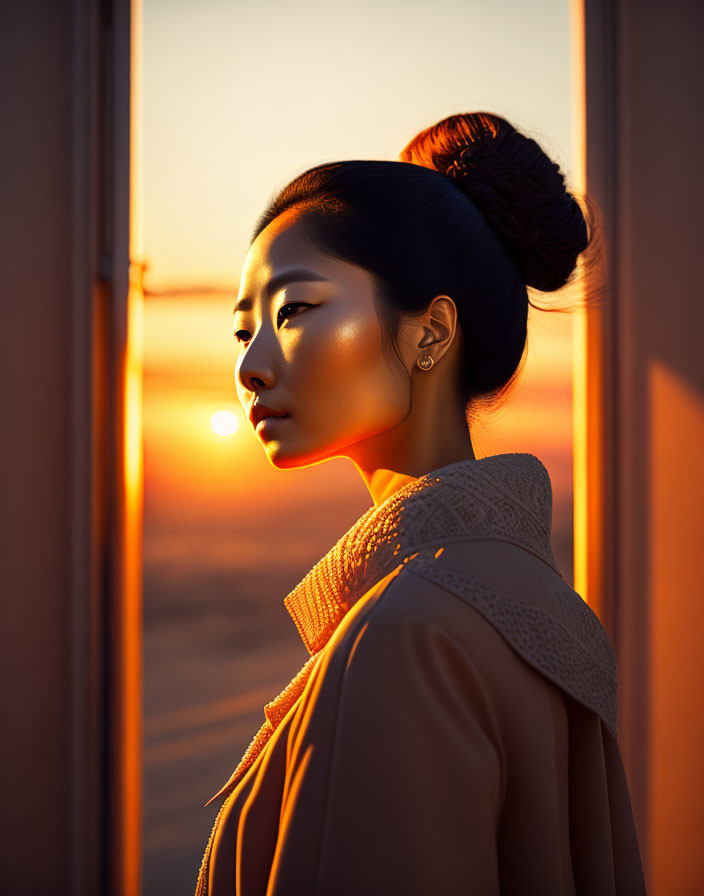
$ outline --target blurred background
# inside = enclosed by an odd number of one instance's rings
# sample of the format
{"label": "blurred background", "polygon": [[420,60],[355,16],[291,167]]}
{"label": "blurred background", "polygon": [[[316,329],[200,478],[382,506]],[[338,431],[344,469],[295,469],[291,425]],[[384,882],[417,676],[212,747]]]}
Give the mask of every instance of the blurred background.
{"label": "blurred background", "polygon": [[[372,502],[353,465],[341,458],[299,471],[278,471],[269,464],[235,397],[232,310],[251,231],[269,196],[302,170],[324,161],[348,158],[393,159],[416,132],[451,113],[484,109],[502,114],[541,143],[573,180],[573,138],[569,6],[567,0],[500,0],[491,4],[438,0],[430,10],[425,0],[363,1],[343,9],[320,0],[294,5],[278,0],[250,4],[208,0],[144,0],[143,62],[144,416],[144,896],[189,894],[218,804],[201,808],[229,776],[263,719],[263,706],[289,682],[308,655],[282,599]],[[572,585],[572,315],[530,310],[527,365],[511,400],[499,411],[483,417],[472,434],[476,456],[515,451],[533,452],[546,464],[554,487],[554,553],[565,578]]]}
{"label": "blurred background", "polygon": [[[143,84],[144,368],[144,883],[146,896],[189,893],[219,804],[201,807],[226,781],[263,719],[263,706],[289,682],[308,655],[282,599],[372,502],[353,465],[341,458],[299,471],[278,471],[269,464],[236,399],[233,375],[232,309],[250,233],[269,196],[299,172],[320,162],[348,158],[393,159],[416,132],[451,113],[486,109],[503,115],[539,141],[572,178],[572,145],[569,14],[568,1],[474,3],[440,0],[431,12],[422,0],[378,3],[367,0],[341,10],[321,0],[293,6],[280,0],[249,4],[207,0],[197,4],[172,0],[144,0]],[[554,550],[565,578],[572,583],[572,322],[570,314],[531,311],[528,364],[513,399],[497,414],[484,416],[472,437],[476,456],[524,450],[537,454],[549,470],[554,490]],[[214,414],[224,415],[229,434],[220,434]]]}

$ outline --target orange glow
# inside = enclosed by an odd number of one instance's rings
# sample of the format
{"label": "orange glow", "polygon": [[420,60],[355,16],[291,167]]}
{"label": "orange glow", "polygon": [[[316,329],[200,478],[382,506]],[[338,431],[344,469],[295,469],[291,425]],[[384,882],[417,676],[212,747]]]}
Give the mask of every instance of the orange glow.
{"label": "orange glow", "polygon": [[125,896],[137,896],[141,889],[142,770],[142,621],[143,513],[143,401],[142,390],[144,329],[143,324],[143,296],[142,159],[142,53],[143,17],[142,0],[130,0],[130,88],[129,279],[126,303],[126,335],[123,374],[123,451],[125,500],[122,536],[124,540],[124,562],[122,592],[119,604],[119,682],[120,704],[118,789],[120,805],[116,807],[119,831],[121,881],[116,885]]}
{"label": "orange glow", "polygon": [[[589,450],[590,428],[588,422],[589,405],[587,355],[588,314],[579,307],[574,313],[573,333],[573,549],[575,590],[598,612],[598,585],[594,578],[598,556],[590,542],[587,524],[589,518],[589,495],[588,462],[592,464],[592,474],[597,455]],[[570,0],[570,17],[572,100],[573,186],[579,192],[586,192],[586,103],[584,5],[583,0]],[[587,563],[591,552],[592,564]],[[595,378],[600,371],[593,370]],[[598,435],[592,432],[592,439]]]}
{"label": "orange glow", "polygon": [[143,421],[142,395],[143,317],[142,266],[137,262],[131,262],[130,267],[130,281],[127,306],[127,325],[128,329],[125,374],[125,442],[124,446],[126,487],[128,499],[131,506],[136,506],[141,502],[143,468],[142,449],[142,435]]}
{"label": "orange glow", "polygon": [[143,467],[142,444],[143,419],[142,398],[142,312],[141,265],[131,262],[130,267],[130,283],[127,302],[127,334],[124,376],[124,448],[125,512],[123,536],[125,544],[124,588],[121,602],[122,662],[122,748],[120,752],[123,764],[122,777],[123,782],[121,819],[124,826],[123,838],[124,850],[123,857],[124,893],[139,894],[141,869],[141,849],[140,845],[142,801],[141,791],[142,697],[142,547]]}

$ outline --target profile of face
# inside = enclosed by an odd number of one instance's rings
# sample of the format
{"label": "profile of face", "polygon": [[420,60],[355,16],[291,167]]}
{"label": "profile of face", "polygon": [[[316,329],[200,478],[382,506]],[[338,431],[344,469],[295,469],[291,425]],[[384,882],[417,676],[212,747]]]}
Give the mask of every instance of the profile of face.
{"label": "profile of face", "polygon": [[365,443],[398,427],[410,412],[409,373],[423,349],[401,335],[399,353],[407,370],[395,356],[390,360],[382,349],[382,329],[373,301],[373,281],[368,271],[323,253],[307,239],[297,213],[289,211],[278,216],[255,238],[244,261],[232,327],[237,343],[235,374],[237,395],[246,416],[254,401],[287,415],[282,418],[271,418],[254,429],[272,465],[282,468],[306,466],[338,455],[352,458],[363,453]]}

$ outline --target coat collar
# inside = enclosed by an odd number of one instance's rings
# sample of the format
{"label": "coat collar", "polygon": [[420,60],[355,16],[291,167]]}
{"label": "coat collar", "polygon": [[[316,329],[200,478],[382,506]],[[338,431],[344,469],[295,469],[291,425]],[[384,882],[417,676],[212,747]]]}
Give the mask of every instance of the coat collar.
{"label": "coat collar", "polygon": [[435,544],[478,538],[498,539],[515,544],[539,557],[560,575],[551,547],[552,511],[552,489],[549,474],[540,460],[530,453],[508,453],[452,463],[436,469],[408,483],[380,504],[367,510],[315,565],[283,601],[312,657],[324,647],[354,602],[379,579],[411,554]]}
{"label": "coat collar", "polygon": [[379,505],[365,512],[283,600],[311,656],[282,692],[264,707],[265,719],[227,783],[204,805],[233,791],[305,687],[323,649],[352,605],[373,585],[409,557],[427,547],[475,538],[499,539],[515,544],[539,557],[561,576],[551,549],[552,489],[548,472],[540,460],[530,453],[506,453],[444,465],[406,484]]}

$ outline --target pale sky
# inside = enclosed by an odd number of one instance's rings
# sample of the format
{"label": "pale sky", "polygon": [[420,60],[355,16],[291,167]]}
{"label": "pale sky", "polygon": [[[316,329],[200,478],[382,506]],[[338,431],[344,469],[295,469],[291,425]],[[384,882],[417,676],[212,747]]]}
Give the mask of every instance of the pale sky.
{"label": "pale sky", "polygon": [[569,0],[358,0],[349,6],[322,0],[292,3],[284,0],[144,0],[144,246],[147,263],[146,286],[155,288],[185,283],[236,288],[252,229],[268,198],[294,175],[322,161],[349,158],[393,159],[416,132],[450,114],[481,109],[500,113],[538,140],[569,175],[571,158],[571,90],[569,60]]}

